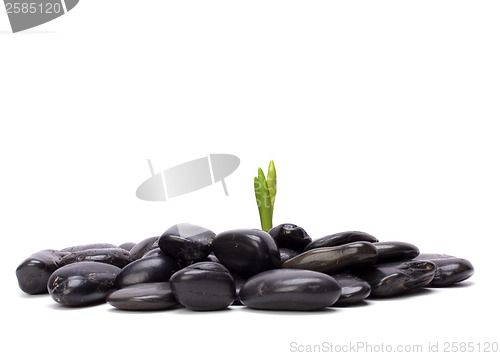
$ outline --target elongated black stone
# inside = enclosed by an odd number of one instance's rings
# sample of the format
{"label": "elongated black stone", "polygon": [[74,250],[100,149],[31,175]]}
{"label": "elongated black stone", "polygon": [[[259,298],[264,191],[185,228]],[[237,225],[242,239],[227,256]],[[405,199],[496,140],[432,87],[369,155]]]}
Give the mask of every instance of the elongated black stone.
{"label": "elongated black stone", "polygon": [[16,275],[20,289],[24,292],[30,294],[41,294],[48,293],[47,287],[47,283],[51,274],[60,266],[59,264],[61,260],[67,253],[56,250],[42,250],[25,259],[16,269]]}
{"label": "elongated black stone", "polygon": [[410,260],[414,258],[419,255],[419,249],[415,245],[404,242],[400,242],[393,241],[389,242],[376,242],[372,244],[377,248],[378,256],[377,263],[388,262],[394,262]]}
{"label": "elongated black stone", "polygon": [[303,252],[305,247],[312,242],[311,238],[304,229],[294,224],[287,223],[276,226],[269,230],[269,234],[273,237],[277,244],[278,248],[288,248],[294,250],[298,252]]}
{"label": "elongated black stone", "polygon": [[179,304],[175,298],[171,290],[169,282],[159,282],[157,283],[145,283],[133,285],[115,291],[107,297],[107,302],[114,307],[122,310],[141,311],[161,310],[173,308]]}
{"label": "elongated black stone", "polygon": [[214,232],[203,227],[191,224],[183,223],[172,226],[161,235],[158,244],[162,251],[167,255],[179,261],[188,262],[196,262],[205,259],[211,251],[212,242],[215,236]]}
{"label": "elongated black stone", "polygon": [[248,307],[255,309],[278,310],[296,310],[303,311],[320,309],[331,306],[339,297],[341,293],[341,288],[335,279],[323,273],[313,271],[289,269],[277,269],[263,272],[250,278],[241,288],[239,295],[241,302]]}
{"label": "elongated black stone", "polygon": [[154,249],[159,247],[158,244],[159,236],[155,236],[157,237],[151,237],[143,240],[138,243],[132,248],[130,250],[131,255],[133,260],[136,260],[141,258],[148,252]]}
{"label": "elongated black stone", "polygon": [[395,296],[421,288],[429,284],[434,277],[436,271],[436,267],[431,261],[406,261],[402,262],[395,262],[378,264],[368,267],[363,270],[355,271],[353,274],[366,281],[371,285],[371,296],[382,297],[390,297]]}
{"label": "elongated black stone", "polygon": [[52,298],[57,302],[66,306],[82,306],[104,302],[109,294],[115,290],[115,280],[120,270],[118,267],[108,264],[96,262],[80,262],[64,266],[58,269],[50,276],[47,287]]}
{"label": "elongated black stone", "polygon": [[75,252],[79,251],[92,249],[109,248],[114,248],[119,247],[113,244],[105,243],[95,243],[91,244],[88,244],[73,246],[65,248],[59,251],[66,252]]}
{"label": "elongated black stone", "polygon": [[168,282],[171,276],[171,275],[181,268],[178,262],[172,259],[171,257],[162,255],[154,256],[144,257],[129,264],[123,268],[117,277],[116,282],[118,288],[120,288],[141,283]]}
{"label": "elongated black stone", "polygon": [[238,229],[223,232],[217,235],[213,241],[212,248],[215,255],[226,267],[245,277],[251,276],[266,270],[277,268],[281,267],[280,254],[278,248],[273,238],[266,231],[247,229]]}
{"label": "elongated black stone", "polygon": [[365,281],[351,274],[344,273],[342,274],[337,274],[332,276],[339,284],[341,288],[341,295],[337,301],[334,305],[337,306],[345,306],[354,304],[359,302],[367,298],[371,292],[371,288],[369,284]]}
{"label": "elongated black stone", "polygon": [[355,242],[339,246],[320,248],[306,251],[299,255],[290,259],[283,264],[283,268],[289,268],[310,270],[322,272],[329,274],[337,273],[346,270],[358,268],[375,263],[377,259],[377,250],[373,244],[368,242]]}
{"label": "elongated black stone", "polygon": [[91,261],[105,263],[113,265],[122,268],[131,262],[132,260],[130,252],[121,248],[101,248],[97,249],[82,250],[75,252],[70,253],[62,258],[60,262],[60,266],[62,266],[77,262],[87,261]]}
{"label": "elongated black stone", "polygon": [[468,260],[447,255],[439,254],[433,254],[425,253],[418,256],[416,260],[432,261],[436,266],[436,273],[429,286],[438,287],[446,287],[458,283],[467,279],[473,275],[474,271],[474,267]]}
{"label": "elongated black stone", "polygon": [[170,280],[172,290],[176,298],[182,305],[191,310],[200,311],[219,310],[224,309],[231,305],[236,297],[235,283],[229,271],[221,264],[214,262],[198,262],[187,267],[173,274]]}
{"label": "elongated black stone", "polygon": [[322,237],[313,241],[305,247],[305,251],[306,251],[318,248],[329,247],[333,247],[342,245],[354,242],[362,241],[371,242],[378,242],[377,238],[371,235],[364,232],[356,231],[345,231]]}

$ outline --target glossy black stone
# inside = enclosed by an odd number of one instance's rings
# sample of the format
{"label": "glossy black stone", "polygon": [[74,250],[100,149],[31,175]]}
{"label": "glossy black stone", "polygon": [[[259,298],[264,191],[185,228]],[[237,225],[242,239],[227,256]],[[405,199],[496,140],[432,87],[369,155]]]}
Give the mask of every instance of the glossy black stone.
{"label": "glossy black stone", "polygon": [[295,251],[288,248],[279,248],[280,255],[280,259],[282,263],[283,263],[292,258],[298,255],[299,253]]}
{"label": "glossy black stone", "polygon": [[95,243],[91,244],[88,244],[73,246],[65,248],[59,251],[66,252],[75,252],[79,251],[92,249],[109,248],[114,248],[119,247],[113,244],[105,243]]}
{"label": "glossy black stone", "polygon": [[56,250],[42,250],[25,259],[16,269],[16,275],[20,289],[24,292],[30,294],[41,294],[48,293],[47,287],[47,283],[51,274],[58,268],[61,260],[67,253]]}
{"label": "glossy black stone", "polygon": [[178,262],[168,256],[157,255],[157,256],[144,257],[129,264],[122,269],[116,280],[117,287],[120,288],[141,283],[167,282],[173,274],[181,268]]}
{"label": "glossy black stone", "polygon": [[221,310],[226,308],[231,305],[236,297],[236,292],[235,283],[230,273],[223,265],[213,262],[199,262],[186,267],[172,275],[170,282],[172,290],[176,298],[182,305],[191,310],[200,311]]}
{"label": "glossy black stone", "polygon": [[306,251],[318,248],[338,246],[354,242],[362,241],[371,242],[378,242],[377,238],[371,235],[364,232],[356,231],[344,231],[346,232],[335,233],[337,234],[328,235],[313,241],[305,247],[305,251]]}
{"label": "glossy black stone", "polygon": [[441,254],[434,254],[424,253],[426,254],[421,254],[415,259],[417,260],[432,261],[436,266],[436,272],[434,277],[430,283],[430,286],[437,287],[446,287],[458,283],[467,279],[474,274],[474,267],[468,260],[447,255]]}
{"label": "glossy black stone", "polygon": [[213,241],[212,248],[215,255],[226,267],[245,277],[251,276],[266,270],[278,268],[281,266],[280,254],[277,246],[273,238],[266,232],[261,230],[245,229],[237,229],[223,232],[217,235]]}
{"label": "glossy black stone", "polygon": [[361,241],[334,247],[328,247],[309,250],[290,259],[283,264],[283,268],[289,268],[311,270],[331,274],[338,273],[345,270],[354,269],[373,264],[377,259],[377,250],[372,243]]}
{"label": "glossy black stone", "polygon": [[345,306],[354,304],[359,302],[365,299],[370,295],[371,289],[370,285],[365,281],[351,274],[344,273],[342,274],[337,274],[332,276],[339,284],[341,288],[341,294],[339,298],[335,303],[334,306]]}
{"label": "glossy black stone", "polygon": [[410,260],[414,258],[419,255],[419,249],[415,245],[404,242],[400,242],[393,241],[389,242],[376,242],[372,244],[377,248],[378,256],[377,263],[388,262],[394,262]]}
{"label": "glossy black stone", "polygon": [[60,262],[60,266],[62,266],[77,262],[87,261],[91,261],[105,263],[113,265],[122,268],[131,262],[132,260],[130,252],[121,248],[101,248],[97,249],[82,250],[70,253],[62,258]]}
{"label": "glossy black stone", "polygon": [[136,260],[141,258],[148,252],[154,249],[159,247],[158,244],[159,236],[155,236],[157,237],[151,237],[141,241],[134,246],[130,251],[133,260]]}
{"label": "glossy black stone", "polygon": [[203,227],[186,223],[182,223],[173,226],[166,230],[161,236],[158,243],[162,251],[167,255],[179,261],[188,262],[196,262],[204,259],[210,254],[212,242],[215,236],[214,232]]}
{"label": "glossy black stone", "polygon": [[96,262],[80,262],[64,266],[58,269],[50,276],[47,287],[52,298],[57,302],[66,306],[82,306],[104,302],[109,294],[115,290],[115,280],[120,270],[118,267],[108,264]]}
{"label": "glossy black stone", "polygon": [[360,278],[366,281],[370,284],[372,290],[370,296],[381,297],[390,297],[395,296],[421,288],[429,284],[434,277],[436,271],[436,267],[432,262],[426,261],[406,261],[402,262],[395,262],[378,264],[353,273]]}
{"label": "glossy black stone", "polygon": [[145,283],[133,285],[115,291],[107,297],[107,302],[114,307],[122,310],[141,311],[161,310],[173,308],[179,304],[171,290],[169,282],[160,282],[156,283]]}
{"label": "glossy black stone", "polygon": [[304,229],[296,225],[287,223],[276,226],[269,230],[269,234],[274,238],[279,248],[288,248],[294,250],[298,252],[303,252],[305,248],[308,244],[312,242],[311,238]]}
{"label": "glossy black stone", "polygon": [[330,276],[323,273],[313,271],[289,269],[278,269],[263,272],[250,278],[241,288],[239,295],[241,302],[248,307],[255,309],[278,310],[297,310],[301,311],[316,310],[328,307],[335,303],[341,294],[341,288],[335,279]]}
{"label": "glossy black stone", "polygon": [[128,251],[129,251],[137,244],[133,242],[125,242],[127,243],[123,243],[118,246],[119,247],[124,249]]}

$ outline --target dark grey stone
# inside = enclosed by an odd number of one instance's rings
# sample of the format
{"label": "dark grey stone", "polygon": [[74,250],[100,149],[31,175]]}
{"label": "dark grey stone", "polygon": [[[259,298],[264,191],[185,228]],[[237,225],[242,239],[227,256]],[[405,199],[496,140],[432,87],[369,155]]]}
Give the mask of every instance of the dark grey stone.
{"label": "dark grey stone", "polygon": [[145,283],[133,285],[118,290],[110,294],[107,298],[107,302],[114,307],[122,310],[141,311],[163,310],[172,308],[179,305],[171,290],[169,282],[159,282],[157,283]]}
{"label": "dark grey stone", "polygon": [[436,273],[429,286],[438,287],[446,287],[466,280],[474,274],[474,267],[468,260],[447,255],[441,254],[434,254],[424,253],[426,254],[421,254],[414,260],[431,261],[436,265]]}
{"label": "dark grey stone", "polygon": [[305,247],[305,251],[306,251],[318,248],[329,247],[333,247],[342,245],[354,242],[364,241],[369,242],[378,242],[377,238],[371,235],[364,232],[356,231],[345,231],[322,237],[313,241]]}

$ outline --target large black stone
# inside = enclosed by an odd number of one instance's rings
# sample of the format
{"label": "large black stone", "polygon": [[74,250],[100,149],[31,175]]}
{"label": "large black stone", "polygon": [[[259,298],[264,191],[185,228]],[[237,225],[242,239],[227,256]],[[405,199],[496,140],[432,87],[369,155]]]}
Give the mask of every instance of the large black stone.
{"label": "large black stone", "polygon": [[186,267],[172,275],[170,282],[172,290],[177,300],[184,306],[189,309],[197,311],[202,311],[219,310],[224,309],[231,305],[236,297],[235,283],[229,271],[221,264],[214,262],[199,262]]}
{"label": "large black stone", "polygon": [[364,232],[356,231],[345,231],[322,237],[313,241],[305,247],[305,251],[306,251],[318,248],[338,246],[354,242],[362,241],[371,242],[376,242],[379,240],[377,238],[371,235]]}
{"label": "large black stone", "polygon": [[158,243],[162,251],[167,255],[179,261],[188,262],[195,262],[203,260],[210,254],[212,242],[215,236],[214,232],[200,226],[184,223],[173,226],[166,230],[161,236]]}
{"label": "large black stone", "polygon": [[371,288],[369,284],[365,281],[351,274],[344,273],[331,276],[340,284],[341,290],[341,295],[337,301],[334,305],[337,306],[345,306],[354,304],[359,302],[367,298],[371,292]]}
{"label": "large black stone", "polygon": [[390,297],[395,296],[421,288],[429,284],[434,277],[436,271],[436,267],[432,262],[426,261],[406,261],[402,262],[396,262],[377,264],[368,268],[354,272],[355,275],[369,283],[371,287],[371,292],[370,296],[381,297]]}
{"label": "large black stone", "polygon": [[358,268],[375,263],[377,259],[377,250],[371,242],[356,242],[334,247],[328,247],[309,250],[290,259],[283,264],[283,268],[288,268],[312,270],[329,274],[337,273],[341,271]]}
{"label": "large black stone", "polygon": [[60,266],[62,266],[77,262],[87,261],[91,261],[105,263],[113,265],[122,268],[131,262],[132,260],[130,252],[124,249],[120,248],[101,248],[97,249],[91,249],[72,252],[62,258],[60,262]]}
{"label": "large black stone", "polygon": [[288,269],[277,269],[263,272],[249,279],[241,288],[239,295],[241,302],[249,308],[257,309],[278,310],[296,310],[303,311],[320,309],[331,306],[339,297],[341,293],[341,288],[335,279],[323,273],[312,271]]}
{"label": "large black stone", "polygon": [[58,269],[50,276],[47,287],[52,298],[57,302],[66,306],[82,306],[104,302],[109,294],[115,290],[115,280],[120,270],[118,267],[108,264],[96,262],[79,262],[64,266]]}
{"label": "large black stone", "polygon": [[273,238],[266,231],[247,229],[238,229],[223,232],[217,235],[212,244],[212,248],[215,255],[226,267],[245,277],[251,276],[266,270],[278,268],[281,266],[280,255],[278,248]]}
{"label": "large black stone", "polygon": [[303,252],[305,247],[312,242],[311,238],[304,229],[296,225],[287,223],[276,226],[269,230],[269,234],[274,238],[279,248],[288,248],[294,250],[298,252]]}
{"label": "large black stone", "polygon": [[156,237],[151,237],[143,240],[138,243],[133,247],[130,250],[131,255],[133,260],[136,260],[142,258],[145,254],[154,249],[159,247],[158,244],[159,236],[154,236]]}
{"label": "large black stone", "polygon": [[403,242],[398,242],[393,241],[389,242],[376,242],[372,244],[377,248],[378,256],[377,263],[388,262],[393,262],[410,260],[414,258],[419,255],[419,249],[414,245],[409,243]]}
{"label": "large black stone", "polygon": [[168,282],[171,276],[171,275],[181,268],[178,262],[168,256],[160,255],[156,256],[144,257],[129,264],[122,269],[116,280],[117,287],[120,288],[141,283]]}
{"label": "large black stone", "polygon": [[434,254],[424,253],[426,254],[421,254],[415,259],[417,260],[432,261],[436,266],[436,272],[434,277],[430,283],[430,286],[437,287],[446,287],[458,283],[467,279],[473,275],[474,271],[474,267],[468,260],[447,255],[441,254]]}
{"label": "large black stone", "polygon": [[175,298],[171,290],[169,282],[159,282],[157,283],[145,283],[133,285],[115,291],[107,297],[107,302],[114,307],[119,309],[137,311],[163,310],[173,308],[179,304]]}
{"label": "large black stone", "polygon": [[56,250],[42,250],[25,259],[16,269],[16,275],[20,289],[24,292],[30,294],[41,294],[48,293],[47,287],[47,283],[51,274],[58,268],[61,260],[67,253]]}

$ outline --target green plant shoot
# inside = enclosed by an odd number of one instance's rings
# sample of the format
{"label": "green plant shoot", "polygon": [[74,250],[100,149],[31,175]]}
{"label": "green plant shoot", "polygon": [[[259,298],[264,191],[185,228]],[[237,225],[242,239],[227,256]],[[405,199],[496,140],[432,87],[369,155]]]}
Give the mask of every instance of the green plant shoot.
{"label": "green plant shoot", "polygon": [[267,178],[267,180],[261,168],[258,169],[258,176],[254,178],[254,187],[256,199],[260,217],[262,230],[269,231],[273,226],[272,222],[275,198],[276,194],[276,172],[273,160],[271,160],[269,167]]}

